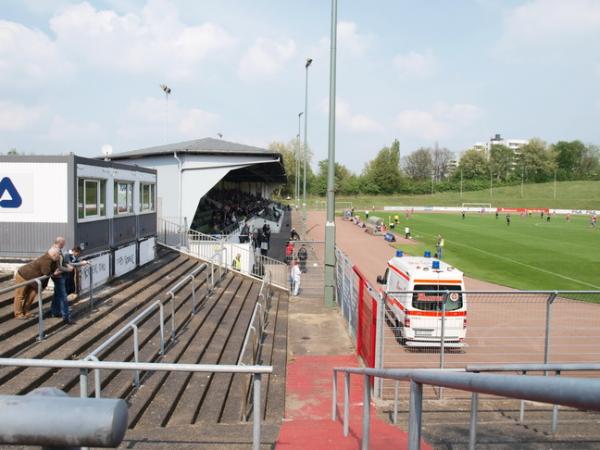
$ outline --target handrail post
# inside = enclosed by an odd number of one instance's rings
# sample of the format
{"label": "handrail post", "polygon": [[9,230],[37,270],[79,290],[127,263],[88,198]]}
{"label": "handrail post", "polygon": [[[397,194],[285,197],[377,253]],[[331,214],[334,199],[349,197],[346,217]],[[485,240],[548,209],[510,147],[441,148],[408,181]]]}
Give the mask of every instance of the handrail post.
{"label": "handrail post", "polygon": [[93,275],[92,264],[91,264],[87,267],[89,267],[90,289],[89,294],[89,303],[90,307],[89,309],[90,315],[93,311],[94,307],[94,302],[93,291],[94,287],[93,282]]}
{"label": "handrail post", "polygon": [[[548,364],[549,353],[550,339],[551,325],[550,327],[552,305],[557,296],[558,292],[556,291],[551,293],[547,300],[546,307],[546,320],[545,329],[544,352],[544,364]],[[544,371],[544,375],[548,374]]]}
{"label": "handrail post", "polygon": [[344,413],[343,432],[345,437],[347,437],[349,433],[349,414],[350,392],[350,373],[346,372],[344,374]]}
{"label": "handrail post", "polygon": [[171,325],[172,323],[171,338],[172,342],[174,342],[176,338],[176,332],[175,325],[176,327],[175,320],[175,306],[174,308],[175,294],[171,292],[170,292],[171,302]]}
{"label": "handrail post", "polygon": [[[553,405],[552,416],[552,433],[556,435],[557,430],[558,414],[558,405],[554,404],[556,405]],[[557,370],[555,374],[556,376],[560,376],[560,371]]]}
{"label": "handrail post", "polygon": [[475,450],[476,446],[477,419],[478,411],[478,392],[472,392],[471,405],[470,427],[469,430],[469,450]]}
{"label": "handrail post", "polygon": [[165,351],[164,327],[164,307],[161,301],[158,302],[159,308],[160,330],[160,355],[164,357]]}
{"label": "handrail post", "polygon": [[[98,368],[94,369],[94,389],[95,397],[97,398],[101,398],[101,389],[100,374],[100,370],[101,369]],[[95,362],[99,362],[99,359],[94,355],[90,355],[89,359]]]}
{"label": "handrail post", "polygon": [[369,375],[365,375],[364,378],[363,405],[363,412],[362,435],[362,444],[361,446],[362,450],[369,450],[370,419],[370,392],[371,384]]}
{"label": "handrail post", "polygon": [[408,446],[409,450],[420,450],[420,442],[422,415],[423,385],[412,380],[410,382],[409,418],[409,427]]}
{"label": "handrail post", "polygon": [[[131,327],[133,331],[134,358],[135,362],[139,364],[139,346],[138,333],[138,329],[137,325],[131,323]],[[136,388],[140,388],[140,381],[139,370],[135,370],[135,376],[134,381]]]}
{"label": "handrail post", "polygon": [[393,424],[397,424],[398,409],[399,395],[399,380],[395,380],[394,397],[394,403],[393,420]]}
{"label": "handrail post", "polygon": [[[525,405],[525,401],[521,399],[520,404],[519,423],[521,423],[521,425],[524,421]],[[522,376],[526,375],[527,372],[526,371],[522,371]]]}
{"label": "handrail post", "polygon": [[38,306],[38,335],[37,340],[38,342],[43,340],[45,336],[44,324],[43,307],[42,288],[42,284],[40,279],[36,279],[37,288],[38,294],[37,293]]}
{"label": "handrail post", "polygon": [[[445,291],[443,298],[441,316],[441,331],[440,336],[441,334],[440,347],[440,369],[443,369],[445,365],[445,329],[446,307],[446,303],[449,295],[449,291]],[[438,400],[441,400],[443,395],[443,389],[440,385],[438,388]]]}
{"label": "handrail post", "polygon": [[261,374],[256,372],[253,376],[253,450],[260,450],[261,438],[261,421],[262,416],[261,399]]}
{"label": "handrail post", "polygon": [[191,279],[192,303],[192,311],[191,315],[195,315],[196,313],[196,304],[195,285],[195,277],[194,275],[190,275]]}
{"label": "handrail post", "polygon": [[333,372],[332,381],[332,419],[334,422],[337,418],[337,372],[334,368]]}
{"label": "handrail post", "polygon": [[88,369],[80,369],[80,398],[87,398],[88,394]]}

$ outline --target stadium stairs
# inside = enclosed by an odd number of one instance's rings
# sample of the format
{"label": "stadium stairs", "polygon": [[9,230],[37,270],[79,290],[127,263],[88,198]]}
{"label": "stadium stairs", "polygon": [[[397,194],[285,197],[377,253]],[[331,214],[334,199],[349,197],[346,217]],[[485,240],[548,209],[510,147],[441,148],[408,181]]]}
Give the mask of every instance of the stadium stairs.
{"label": "stadium stairs", "polygon": [[[141,387],[136,390],[131,372],[101,371],[102,397],[123,398],[129,403],[129,430],[122,445],[128,448],[249,448],[252,437],[252,423],[243,419],[248,410],[247,400],[250,390],[250,374],[140,373]],[[12,319],[12,295],[0,296],[0,356],[6,357],[61,359],[80,359],[99,346],[144,308],[157,299],[167,300],[169,289],[203,261],[168,249],[160,248],[156,260],[118,279],[95,294],[95,309],[90,311],[89,305],[83,302],[73,306],[75,325],[65,326],[60,319],[46,319],[47,339],[36,343],[37,319],[19,321]],[[261,286],[261,281],[229,271],[211,293],[206,280],[206,271],[196,275],[197,312],[191,316],[191,287],[188,282],[175,296],[176,322],[176,340],[168,343],[164,356],[160,356],[159,311],[139,321],[139,361],[151,362],[213,364],[237,364]],[[284,410],[287,355],[287,326],[288,292],[274,288],[271,306],[259,364],[273,366],[273,374],[263,378],[263,444],[272,445],[276,440]],[[58,387],[73,396],[79,396],[79,371],[36,368],[1,368],[0,373],[0,394],[25,394],[36,388],[46,386]],[[134,355],[131,334],[126,334],[98,356],[100,360],[133,361]],[[170,335],[171,311],[169,305],[164,309],[165,336]],[[0,288],[13,282],[10,278],[0,278]],[[51,297],[46,294],[44,303],[47,314]],[[93,395],[93,379],[89,378],[89,396]]]}

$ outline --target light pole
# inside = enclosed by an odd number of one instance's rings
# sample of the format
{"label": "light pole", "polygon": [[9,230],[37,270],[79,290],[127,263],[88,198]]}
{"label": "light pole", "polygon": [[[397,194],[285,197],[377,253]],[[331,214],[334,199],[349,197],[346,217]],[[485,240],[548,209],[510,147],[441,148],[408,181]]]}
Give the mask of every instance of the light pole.
{"label": "light pole", "polygon": [[304,122],[304,140],[303,144],[304,150],[303,177],[303,218],[305,222],[307,213],[306,208],[306,186],[307,164],[307,155],[307,129],[308,117],[307,113],[308,97],[308,69],[312,62],[312,58],[307,58],[305,65],[305,99]]}
{"label": "light pole", "polygon": [[335,306],[335,299],[334,292],[335,286],[335,191],[334,193],[335,182],[334,174],[335,168],[335,125],[336,103],[336,51],[337,29],[337,0],[332,0],[331,5],[330,57],[330,77],[329,100],[329,120],[328,143],[328,171],[327,194],[327,218],[325,228],[325,270],[324,277],[325,281],[324,290],[324,298],[326,306]]}
{"label": "light pole", "polygon": [[165,145],[168,141],[167,135],[168,133],[168,111],[169,113],[168,102],[169,96],[171,93],[171,88],[169,87],[165,84],[161,84],[160,87],[163,91],[165,93],[166,103],[166,111],[165,132]]}
{"label": "light pole", "polygon": [[295,182],[296,188],[296,209],[298,209],[300,202],[300,163],[301,141],[300,137],[301,129],[301,116],[305,113],[301,112],[298,115],[298,121],[297,148],[295,153],[296,161],[296,178]]}

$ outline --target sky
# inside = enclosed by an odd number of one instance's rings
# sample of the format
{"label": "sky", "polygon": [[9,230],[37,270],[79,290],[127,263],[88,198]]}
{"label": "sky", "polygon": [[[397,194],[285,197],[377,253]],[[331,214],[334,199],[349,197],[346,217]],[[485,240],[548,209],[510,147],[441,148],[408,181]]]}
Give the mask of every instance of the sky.
{"label": "sky", "polygon": [[[25,153],[100,156],[102,145],[112,145],[114,153],[155,145],[222,135],[225,140],[264,147],[275,141],[289,142],[298,134],[298,113],[304,110],[305,58],[313,58],[308,77],[308,143],[314,154],[313,164],[327,157],[328,127],[330,2],[325,0],[216,0],[212,1],[122,0],[75,1],[63,0],[2,0],[0,15],[0,153],[13,148]],[[541,138],[548,142],[579,139],[587,143],[600,143],[600,0],[432,0],[416,2],[409,0],[338,0],[336,160],[357,172],[382,148],[398,138],[403,157],[418,148],[438,144],[458,153],[499,132],[505,138]],[[166,84],[173,90],[167,103],[159,84]]]}

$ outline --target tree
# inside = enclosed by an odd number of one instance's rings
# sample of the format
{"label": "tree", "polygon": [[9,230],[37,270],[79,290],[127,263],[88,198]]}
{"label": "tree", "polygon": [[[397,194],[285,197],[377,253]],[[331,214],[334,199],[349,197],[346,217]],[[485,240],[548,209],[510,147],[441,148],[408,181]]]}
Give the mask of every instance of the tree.
{"label": "tree", "polygon": [[[300,175],[301,190],[302,190],[304,159],[304,152],[297,139],[293,139],[287,144],[280,142],[273,142],[268,146],[269,150],[276,152],[282,155],[282,162],[285,168],[287,177],[286,183],[281,190],[281,195],[294,195],[295,191],[296,175],[296,163],[300,165],[299,175]],[[307,150],[307,191],[310,191],[309,187],[314,178],[314,174],[310,165],[312,154],[309,147]]]}
{"label": "tree", "polygon": [[517,162],[516,167],[516,176],[522,176],[525,181],[530,180],[536,182],[542,182],[550,180],[553,176],[556,166],[554,155],[545,142],[537,138],[533,138],[526,144],[520,148],[520,154],[516,159]]}
{"label": "tree", "polygon": [[7,155],[17,155],[19,154],[16,148],[11,148],[7,153]]}
{"label": "tree", "polygon": [[507,146],[495,144],[491,146],[490,157],[490,172],[495,176],[498,181],[506,181],[512,176],[514,157],[514,151]]}
{"label": "tree", "polygon": [[488,162],[483,152],[475,149],[469,149],[462,156],[459,163],[459,170],[456,171],[457,175],[461,173],[465,179],[482,179],[489,176],[489,169]]}
{"label": "tree", "polygon": [[[327,191],[328,177],[328,159],[319,161],[318,165],[319,167],[319,171],[314,180],[312,192],[315,194],[322,196],[326,195]],[[354,175],[343,165],[337,162],[335,163],[334,178],[335,178],[334,185],[335,183],[334,189],[336,193],[341,192],[343,187],[348,179]]]}
{"label": "tree", "polygon": [[553,145],[553,150],[555,154],[558,172],[561,179],[575,179],[579,178],[583,175],[582,170],[582,163],[585,157],[587,150],[585,146],[581,141],[576,140],[570,142],[560,141]]}
{"label": "tree", "polygon": [[432,157],[432,168],[435,180],[437,181],[441,181],[445,179],[449,176],[449,166],[454,156],[450,150],[446,148],[436,148],[430,150]]}
{"label": "tree", "polygon": [[402,179],[400,167],[400,145],[398,140],[395,140],[390,147],[385,147],[380,150],[375,158],[367,163],[363,172],[363,184],[367,193],[376,193],[391,194],[399,191],[402,183]]}
{"label": "tree", "polygon": [[433,163],[431,150],[427,148],[420,148],[404,158],[404,170],[408,176],[414,180],[424,180],[432,177]]}

